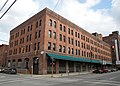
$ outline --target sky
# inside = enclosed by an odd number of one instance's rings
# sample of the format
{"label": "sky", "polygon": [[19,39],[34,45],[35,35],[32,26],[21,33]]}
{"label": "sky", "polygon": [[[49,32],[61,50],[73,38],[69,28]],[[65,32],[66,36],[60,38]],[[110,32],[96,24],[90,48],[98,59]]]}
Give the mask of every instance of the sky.
{"label": "sky", "polygon": [[[17,0],[16,2],[6,14],[0,20],[0,45],[3,44],[9,44],[9,42],[10,30],[11,30],[22,23],[23,22],[31,17],[46,7],[54,11],[72,22],[81,27],[90,33],[91,33],[95,32],[100,33],[104,36],[108,36],[110,34],[114,31],[119,31],[120,33],[120,0]],[[0,12],[0,17],[12,3],[15,0],[8,0],[7,4],[5,6]],[[2,7],[6,0],[0,0],[0,9]]]}

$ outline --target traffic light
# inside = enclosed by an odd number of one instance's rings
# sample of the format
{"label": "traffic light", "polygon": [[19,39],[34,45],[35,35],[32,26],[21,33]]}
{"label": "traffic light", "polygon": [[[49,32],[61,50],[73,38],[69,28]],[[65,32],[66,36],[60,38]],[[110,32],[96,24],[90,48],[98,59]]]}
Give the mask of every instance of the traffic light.
{"label": "traffic light", "polygon": [[113,44],[112,48],[112,52],[115,52],[115,46]]}

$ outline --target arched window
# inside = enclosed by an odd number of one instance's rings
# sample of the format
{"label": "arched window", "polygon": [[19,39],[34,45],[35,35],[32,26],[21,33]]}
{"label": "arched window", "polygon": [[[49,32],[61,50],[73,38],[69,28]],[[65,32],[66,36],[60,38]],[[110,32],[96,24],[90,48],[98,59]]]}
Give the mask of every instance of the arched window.
{"label": "arched window", "polygon": [[54,28],[56,28],[56,21],[54,21]]}
{"label": "arched window", "polygon": [[20,59],[18,59],[18,68],[21,68],[22,66],[22,60]]}
{"label": "arched window", "polygon": [[49,22],[49,26],[52,26],[52,20],[50,18]]}

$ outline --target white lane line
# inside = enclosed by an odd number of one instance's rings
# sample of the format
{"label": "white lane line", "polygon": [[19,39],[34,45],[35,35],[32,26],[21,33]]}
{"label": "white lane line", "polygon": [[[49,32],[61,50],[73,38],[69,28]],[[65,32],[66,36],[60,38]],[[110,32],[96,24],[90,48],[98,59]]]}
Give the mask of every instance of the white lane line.
{"label": "white lane line", "polygon": [[29,78],[27,79],[12,79],[4,80],[0,80],[0,85],[4,84],[8,84],[8,83],[21,81],[28,80],[32,80]]}
{"label": "white lane line", "polygon": [[4,76],[0,76],[2,78],[6,77]]}
{"label": "white lane line", "polygon": [[92,85],[101,85],[99,84],[106,85],[104,84],[109,85],[114,85],[118,86],[120,84],[106,82],[97,81],[93,82],[89,81],[84,81],[82,82],[89,83]]}

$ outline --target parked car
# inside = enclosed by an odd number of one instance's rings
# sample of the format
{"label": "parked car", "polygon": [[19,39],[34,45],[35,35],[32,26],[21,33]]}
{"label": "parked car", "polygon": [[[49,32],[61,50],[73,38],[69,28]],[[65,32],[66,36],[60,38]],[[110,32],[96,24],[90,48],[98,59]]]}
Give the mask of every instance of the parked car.
{"label": "parked car", "polygon": [[2,73],[2,68],[0,68],[0,73]]}
{"label": "parked car", "polygon": [[111,71],[112,72],[114,72],[118,70],[116,68],[112,68]]}
{"label": "parked car", "polygon": [[5,68],[0,68],[0,73],[3,73],[4,69]]}
{"label": "parked car", "polygon": [[104,72],[102,73],[107,73],[108,71],[108,69],[102,68],[104,69],[100,69]]}
{"label": "parked car", "polygon": [[17,69],[15,68],[5,68],[3,72],[7,74],[17,74]]}
{"label": "parked car", "polygon": [[94,71],[93,69],[93,73],[103,73],[103,70],[99,69],[95,69]]}

